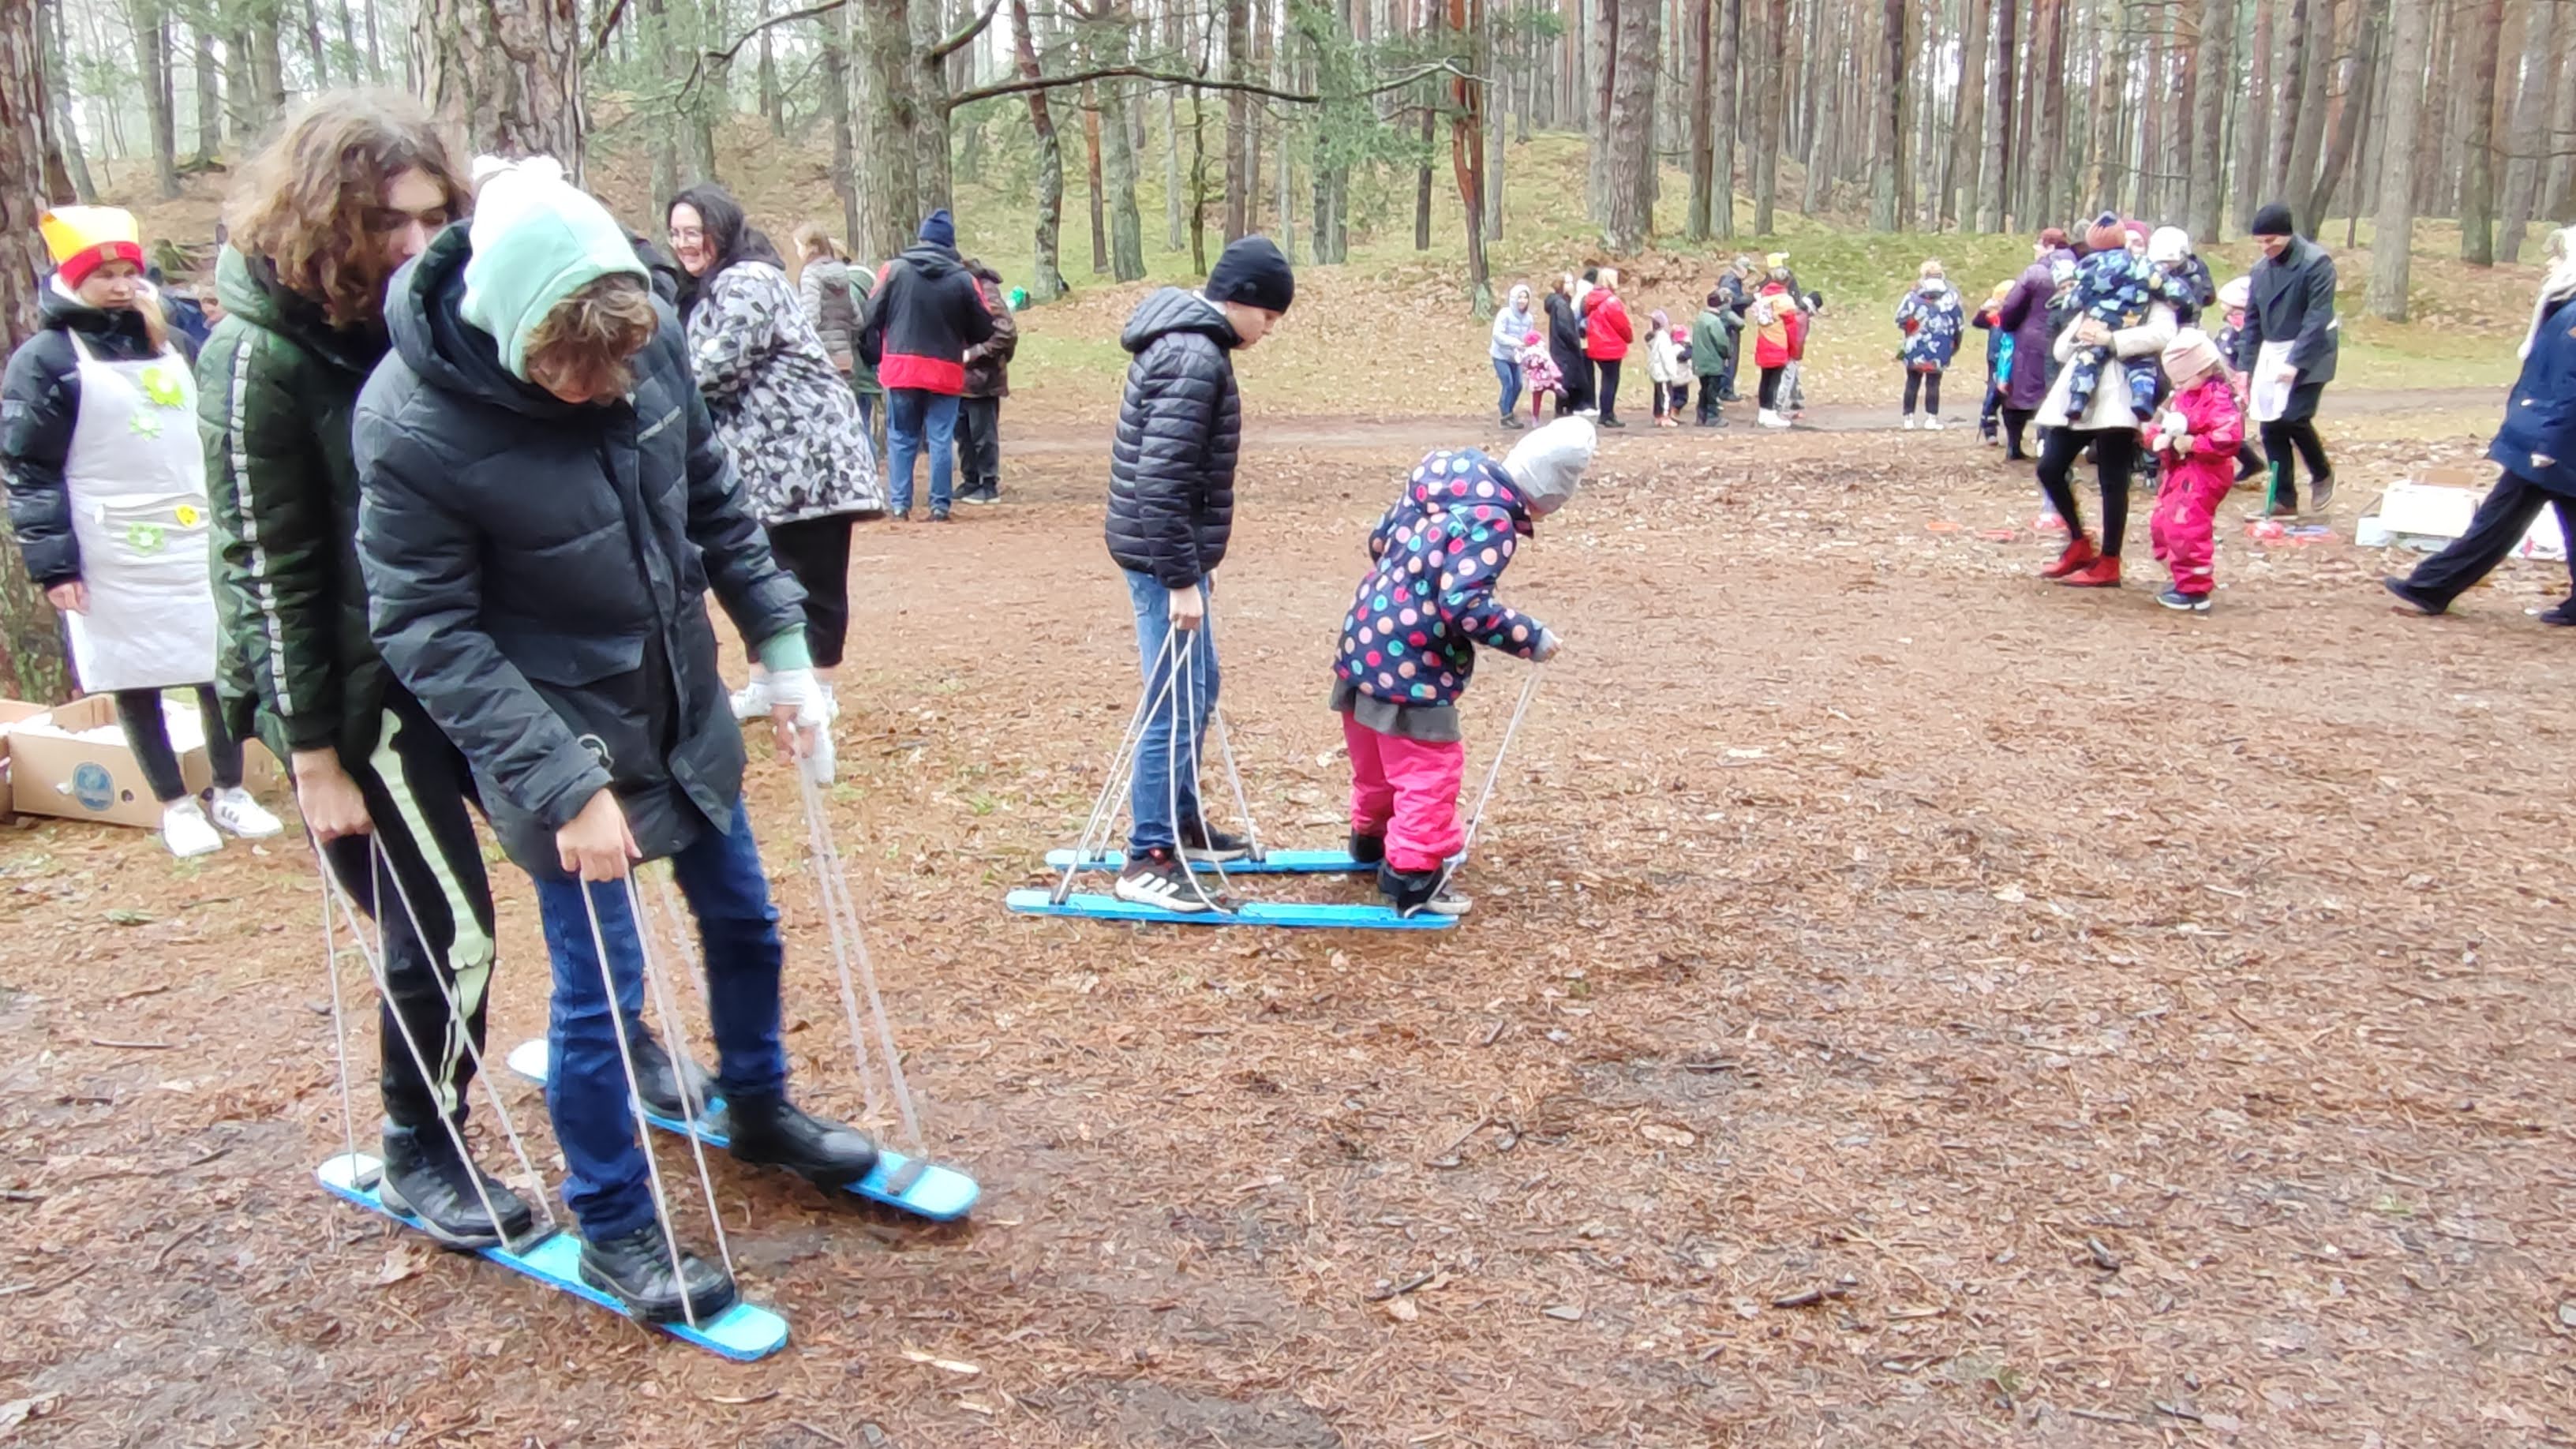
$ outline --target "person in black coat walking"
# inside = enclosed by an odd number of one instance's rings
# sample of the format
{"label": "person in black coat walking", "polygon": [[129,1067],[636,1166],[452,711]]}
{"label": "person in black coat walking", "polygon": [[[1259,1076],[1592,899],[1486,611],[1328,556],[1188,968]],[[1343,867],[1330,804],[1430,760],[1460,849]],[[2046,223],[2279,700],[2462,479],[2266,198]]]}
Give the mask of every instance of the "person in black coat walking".
{"label": "person in black coat walking", "polygon": [[2334,475],[2313,421],[2325,385],[2334,379],[2339,345],[2335,310],[2336,270],[2330,257],[2313,241],[2296,234],[2290,208],[2275,202],[2257,211],[2250,230],[2265,256],[2252,269],[2250,302],[2234,366],[2248,375],[2252,412],[2258,422],[2270,472],[2270,489],[2264,512],[2272,517],[2300,514],[2292,452],[2307,465],[2310,477],[2309,516],[2325,516],[2334,497]]}
{"label": "person in black coat walking", "polygon": [[1218,660],[1207,616],[1211,580],[1230,543],[1241,411],[1230,354],[1254,346],[1293,304],[1293,270],[1275,243],[1255,235],[1228,245],[1200,293],[1165,287],[1145,298],[1129,321],[1120,342],[1131,355],[1113,449],[1105,541],[1130,591],[1148,706],[1135,750],[1127,862],[1113,890],[1120,899],[1192,914],[1215,908],[1187,864],[1238,859],[1249,842],[1211,827],[1201,810],[1197,769],[1219,686]]}
{"label": "person in black coat walking", "polygon": [[2487,455],[2503,469],[2464,535],[2419,564],[2406,579],[2383,578],[2383,585],[2401,601],[2400,613],[2438,616],[2514,551],[2544,507],[2553,508],[2568,548],[2570,598],[2536,615],[2545,625],[2576,627],[2576,227],[2553,232],[2549,247],[2550,267],[2534,308],[2530,332],[2522,346],[2523,366],[2501,427]]}
{"label": "person in black coat walking", "polygon": [[1574,305],[1575,278],[1570,274],[1562,275],[1556,290],[1550,293],[1544,305],[1548,321],[1547,344],[1551,360],[1556,364],[1564,384],[1557,401],[1557,416],[1567,416],[1589,412],[1595,406],[1594,369],[1584,349],[1583,325]]}
{"label": "person in black coat walking", "polygon": [[667,858],[704,941],[711,1015],[733,1155],[843,1187],[874,1167],[873,1143],[790,1105],[780,1027],[781,933],[741,794],[746,752],[717,667],[709,590],[769,666],[767,692],[781,753],[810,753],[824,723],[798,584],[780,569],[746,506],[693,375],[681,326],[604,207],[532,161],[485,181],[472,227],[452,226],[394,280],[387,308],[393,349],[362,390],[354,432],[361,491],[358,549],[371,600],[371,630],[389,668],[465,755],[505,852],[533,878],[553,971],[547,1101],[570,1178],[564,1198],[582,1227],[581,1278],[648,1320],[704,1319],[731,1304],[735,1288],[724,1271],[680,1250],[660,1214],[629,1108],[634,1042],[619,1024],[641,1012],[643,957],[629,871],[636,860]]}

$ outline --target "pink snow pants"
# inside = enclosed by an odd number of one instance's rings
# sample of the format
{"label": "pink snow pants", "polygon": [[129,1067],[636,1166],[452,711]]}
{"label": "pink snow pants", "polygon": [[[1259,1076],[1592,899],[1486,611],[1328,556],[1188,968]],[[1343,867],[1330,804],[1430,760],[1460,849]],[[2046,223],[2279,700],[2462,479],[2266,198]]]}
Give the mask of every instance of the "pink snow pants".
{"label": "pink snow pants", "polygon": [[2232,456],[2194,455],[2186,459],[2167,453],[2163,479],[2151,523],[2151,540],[2154,556],[2168,565],[2176,591],[2188,596],[2206,596],[2214,590],[2214,537],[2216,512],[2232,488]]}
{"label": "pink snow pants", "polygon": [[1351,816],[1354,833],[1385,837],[1387,862],[1398,872],[1417,874],[1438,870],[1465,845],[1456,809],[1463,779],[1465,754],[1462,742],[1435,743],[1418,741],[1378,733],[1344,713],[1345,737],[1353,773]]}

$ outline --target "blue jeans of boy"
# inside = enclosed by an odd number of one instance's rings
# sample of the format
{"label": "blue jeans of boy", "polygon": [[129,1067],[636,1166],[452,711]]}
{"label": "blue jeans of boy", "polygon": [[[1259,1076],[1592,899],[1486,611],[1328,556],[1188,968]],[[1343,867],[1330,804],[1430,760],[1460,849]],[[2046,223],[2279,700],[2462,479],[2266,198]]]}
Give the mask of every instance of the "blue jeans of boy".
{"label": "blue jeans of boy", "polygon": [[1522,392],[1523,380],[1517,361],[1500,358],[1490,358],[1500,386],[1499,412],[1502,418],[1513,417]]}
{"label": "blue jeans of boy", "polygon": [[951,512],[955,458],[954,439],[959,409],[959,397],[906,388],[895,388],[887,393],[888,447],[891,511],[898,518],[911,511],[916,458],[926,452],[930,476],[930,510],[935,517]]}
{"label": "blue jeans of boy", "polygon": [[[1151,573],[1124,571],[1136,618],[1136,633],[1149,710],[1138,742],[1131,794],[1132,822],[1127,850],[1132,858],[1152,849],[1172,849],[1176,844],[1176,820],[1201,821],[1198,773],[1206,731],[1215,706],[1219,679],[1217,656],[1209,620],[1177,642],[1169,659],[1162,655],[1170,627],[1170,589]],[[1209,585],[1204,581],[1198,586],[1203,604],[1209,599]],[[1188,721],[1185,737],[1177,732],[1183,720]]]}
{"label": "blue jeans of boy", "polygon": [[[568,1170],[564,1198],[586,1238],[596,1241],[634,1230],[656,1220],[643,1146],[637,1141],[615,1029],[619,1017],[640,1022],[643,996],[642,959],[625,883],[537,879],[535,886],[552,969],[547,1105]],[[747,814],[738,800],[728,831],[708,826],[693,843],[672,858],[673,874],[698,926],[705,961],[721,1094],[730,1102],[782,1094],[787,1066],[780,1038],[781,937]],[[582,896],[589,890],[616,983],[617,1011],[612,1013]]]}

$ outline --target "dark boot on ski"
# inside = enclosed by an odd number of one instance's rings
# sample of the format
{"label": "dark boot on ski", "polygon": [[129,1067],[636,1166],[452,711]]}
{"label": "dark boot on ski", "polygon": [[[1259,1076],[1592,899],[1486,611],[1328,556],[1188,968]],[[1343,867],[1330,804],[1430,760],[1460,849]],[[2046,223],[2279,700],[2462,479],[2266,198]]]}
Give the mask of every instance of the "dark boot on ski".
{"label": "dark boot on ski", "polygon": [[[632,1028],[630,1036],[638,1093],[648,1113],[668,1120],[685,1121],[689,1116],[681,1089],[680,1068],[666,1048],[649,1032],[639,1025]],[[703,1112],[713,1089],[708,1076],[694,1061],[687,1063],[690,1094]]]}
{"label": "dark boot on ski", "polygon": [[731,1307],[736,1299],[736,1285],[724,1271],[683,1248],[679,1251],[680,1277],[673,1276],[672,1247],[658,1222],[609,1238],[584,1241],[576,1270],[584,1283],[619,1300],[635,1317],[654,1324],[694,1320],[702,1325]]}
{"label": "dark boot on ski", "polygon": [[1355,862],[1363,866],[1376,867],[1384,861],[1385,843],[1383,835],[1364,834],[1354,830],[1350,837],[1348,853]]}
{"label": "dark boot on ski", "polygon": [[1194,822],[1183,822],[1177,829],[1180,852],[1186,860],[1195,865],[1230,863],[1247,858],[1251,852],[1251,842],[1246,838],[1218,829],[1202,819]]}
{"label": "dark boot on ski", "polygon": [[726,1122],[732,1156],[743,1162],[782,1168],[828,1189],[843,1189],[866,1177],[877,1163],[877,1147],[867,1136],[851,1128],[823,1121],[793,1106],[782,1096],[728,1101]]}
{"label": "dark boot on ski", "polygon": [[1378,873],[1379,888],[1400,917],[1409,918],[1426,913],[1456,917],[1466,915],[1472,908],[1472,901],[1446,887],[1443,878],[1446,872],[1438,870],[1417,873],[1397,871],[1391,864],[1381,864]]}
{"label": "dark boot on ski", "polygon": [[451,1248],[471,1250],[522,1243],[530,1234],[534,1219],[529,1205],[501,1182],[460,1157],[444,1129],[433,1125],[417,1129],[387,1127],[383,1135],[383,1164],[378,1196],[389,1209],[416,1217],[430,1237]]}

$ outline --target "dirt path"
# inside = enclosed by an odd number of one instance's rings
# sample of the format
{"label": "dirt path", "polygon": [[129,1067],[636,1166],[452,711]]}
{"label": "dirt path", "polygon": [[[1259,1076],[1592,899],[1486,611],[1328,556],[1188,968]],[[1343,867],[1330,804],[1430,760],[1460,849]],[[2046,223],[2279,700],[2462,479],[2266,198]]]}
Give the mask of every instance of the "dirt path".
{"label": "dirt path", "polygon": [[[727,1366],[474,1261],[437,1255],[322,1195],[310,1172],[341,1140],[309,858],[290,844],[175,865],[140,833],[41,822],[0,833],[0,1282],[11,1319],[0,1397],[44,1406],[12,1442],[78,1446],[358,1445],[1137,1446],[2438,1445],[2560,1443],[2576,1425],[2565,1377],[2576,962],[2563,779],[2576,724],[2576,643],[2523,618],[2565,575],[2517,564],[2440,622],[2391,618],[2366,551],[2221,539],[2219,612],[2196,620],[2157,610],[2142,542],[2132,588],[2079,594],[2031,578],[2045,540],[1980,536],[2029,522],[2030,482],[1958,436],[1760,438],[1716,450],[1611,449],[1591,487],[1523,553],[1503,592],[1570,640],[1523,730],[1468,885],[1478,913],[1445,937],[1297,936],[1018,920],[998,900],[1079,824],[1135,690],[1128,604],[1099,555],[1097,467],[1064,454],[1014,468],[1010,502],[949,525],[863,531],[835,813],[936,1151],[987,1184],[973,1224],[932,1230],[716,1160],[720,1199],[748,1290],[794,1325],[783,1357]],[[1336,839],[1345,784],[1323,678],[1369,526],[1420,442],[1259,451],[1222,590],[1228,709],[1261,819],[1282,842]],[[790,935],[788,1040],[801,1095],[823,1111],[860,1110],[787,781],[758,764],[750,793]],[[495,1049],[543,1029],[546,974],[527,888],[502,867]],[[1499,660],[1464,706],[1475,777],[1519,676]],[[2355,481],[2421,454],[2368,444],[2348,456]],[[538,1095],[501,1084],[550,1160]]]}
{"label": "dirt path", "polygon": [[[1419,451],[1476,442],[1480,434],[1509,437],[1492,428],[1490,417],[1357,416],[1347,419],[1264,415],[1255,401],[1245,417],[1245,447],[1344,450],[1411,449]],[[2328,389],[2320,414],[2328,420],[2501,407],[2503,389],[2482,387],[2446,389]],[[1007,445],[1013,456],[1103,452],[1109,431],[1105,422],[1045,420],[1013,428]],[[1901,432],[1894,407],[1838,404],[1811,408],[1792,432]],[[1710,435],[1693,427],[1663,434],[1649,426],[1647,401],[1635,398],[1627,436],[1671,448],[1705,446]],[[1729,407],[1730,427],[1752,423],[1750,404]],[[1952,423],[1973,433],[1974,411],[1954,412]]]}

